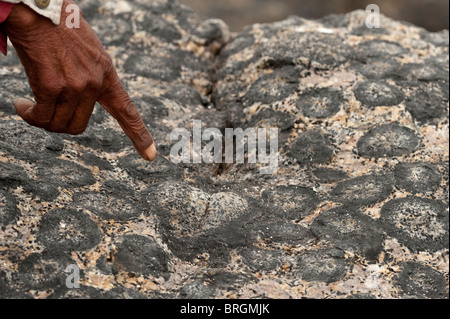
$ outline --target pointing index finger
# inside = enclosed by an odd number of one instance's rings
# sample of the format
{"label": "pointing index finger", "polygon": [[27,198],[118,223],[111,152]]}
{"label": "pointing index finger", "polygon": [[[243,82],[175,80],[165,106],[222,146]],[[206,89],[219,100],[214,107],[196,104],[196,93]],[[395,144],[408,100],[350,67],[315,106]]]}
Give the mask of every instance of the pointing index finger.
{"label": "pointing index finger", "polygon": [[135,105],[123,86],[120,82],[115,72],[114,71],[115,78],[98,99],[98,101],[118,122],[123,130],[132,141],[137,151],[145,160],[152,161],[156,158],[157,153],[153,138],[144,123]]}

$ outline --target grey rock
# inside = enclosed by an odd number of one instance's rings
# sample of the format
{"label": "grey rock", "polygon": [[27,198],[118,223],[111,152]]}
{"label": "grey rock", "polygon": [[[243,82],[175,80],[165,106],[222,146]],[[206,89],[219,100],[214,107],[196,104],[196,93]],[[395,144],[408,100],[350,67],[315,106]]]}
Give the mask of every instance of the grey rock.
{"label": "grey rock", "polygon": [[322,182],[327,182],[332,183],[340,181],[348,178],[348,175],[343,171],[327,168],[318,168],[313,171],[314,176],[320,180]]}
{"label": "grey rock", "polygon": [[9,299],[19,300],[24,299],[32,299],[32,297],[28,294],[24,292],[11,287],[12,286],[10,282],[7,277],[6,273],[4,271],[0,271],[0,299],[6,300]]}
{"label": "grey rock", "polygon": [[400,56],[407,53],[406,49],[404,48],[398,43],[388,41],[372,40],[363,42],[358,45],[359,57],[370,57],[385,58],[391,56]]}
{"label": "grey rock", "polygon": [[[176,0],[79,0],[78,4],[114,61],[117,72],[156,141],[159,156],[152,164],[142,160],[112,117],[97,103],[86,131],[78,136],[54,134],[27,125],[17,115],[11,103],[17,98],[33,96],[17,54],[10,46],[8,57],[0,59],[0,222],[0,296],[67,298],[254,298],[286,296],[285,286],[293,298],[338,298],[355,297],[444,298],[440,258],[448,252],[448,155],[444,146],[448,127],[448,32],[434,33],[383,17],[383,29],[365,28],[366,12],[358,11],[311,21],[295,16],[279,22],[252,25],[232,35],[223,21],[213,19],[204,20]],[[203,165],[172,162],[170,133],[176,128],[192,129],[192,120],[201,120],[206,128],[277,128],[279,133],[279,170],[271,175],[260,175],[260,164],[222,163]],[[65,287],[66,267],[75,263],[82,268],[80,290]],[[379,287],[367,294],[367,287],[358,274],[372,276],[373,269],[381,269]],[[420,260],[426,252],[428,265],[437,265],[437,270],[412,266],[397,268],[405,260]],[[404,193],[426,197],[397,198]]]}
{"label": "grey rock", "polygon": [[0,187],[4,188],[15,187],[26,184],[29,180],[27,174],[23,170],[23,168],[19,165],[10,163],[6,163],[0,162]]}
{"label": "grey rock", "polygon": [[207,282],[206,281],[200,279],[195,281],[184,286],[183,287],[180,291],[180,296],[181,298],[190,299],[207,299],[214,298],[215,294],[216,288],[212,286]]}
{"label": "grey rock", "polygon": [[90,22],[93,28],[97,35],[101,38],[104,45],[119,45],[127,42],[133,33],[132,25],[130,19],[125,16],[120,16],[118,15],[114,17],[99,17],[95,18]]}
{"label": "grey rock", "polygon": [[[399,78],[398,74],[401,66],[394,58],[389,56],[385,57],[362,57],[352,62],[352,68],[358,73],[362,74],[366,78],[375,80],[380,79],[397,79]],[[388,92],[391,93],[391,101],[395,101],[393,98],[401,99],[400,93],[396,98],[392,93],[394,92]],[[369,100],[369,103],[379,104],[372,98],[372,102],[370,102],[370,98],[366,97],[365,99]],[[368,93],[361,92],[359,94],[363,95]],[[394,90],[398,93],[398,89]],[[364,99],[364,96],[361,98]]]}
{"label": "grey rock", "polygon": [[89,210],[93,213],[107,220],[111,220],[124,221],[139,217],[144,212],[136,198],[130,198],[125,194],[121,195],[107,192],[104,193],[100,192],[82,192],[74,195],[73,200],[75,206],[81,208]]}
{"label": "grey rock", "polygon": [[149,78],[171,82],[178,78],[180,76],[181,68],[179,61],[172,60],[164,56],[158,56],[155,54],[150,53],[143,55],[141,54],[132,56],[126,61],[125,65],[125,69],[128,73],[140,75]]}
{"label": "grey rock", "polygon": [[206,192],[201,189],[185,183],[175,182],[165,182],[150,190],[154,195],[149,197],[149,203],[158,205],[173,230],[180,236],[192,236],[197,235],[207,230],[216,228],[225,223],[237,218],[246,212],[248,205],[247,200],[232,192],[220,192],[212,194]]}
{"label": "grey rock", "polygon": [[54,160],[51,164],[47,163],[39,163],[36,170],[37,179],[43,183],[47,183],[52,180],[57,176],[58,178],[58,182],[56,182],[58,186],[69,187],[80,187],[94,184],[95,180],[91,172],[87,169],[76,163],[70,161],[62,160]]}
{"label": "grey rock", "polygon": [[0,190],[0,225],[5,226],[11,223],[16,220],[19,216],[20,212],[17,206],[17,202],[16,198],[12,195],[4,191]]}

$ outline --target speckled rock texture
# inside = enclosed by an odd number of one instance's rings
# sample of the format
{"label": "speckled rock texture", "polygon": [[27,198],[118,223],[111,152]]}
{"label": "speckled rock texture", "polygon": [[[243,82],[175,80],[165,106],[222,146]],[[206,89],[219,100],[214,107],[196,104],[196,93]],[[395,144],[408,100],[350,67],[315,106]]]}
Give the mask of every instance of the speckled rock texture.
{"label": "speckled rock texture", "polygon": [[[12,47],[7,58],[0,58],[0,298],[399,298],[448,298],[449,240],[448,182],[449,156],[449,51],[448,32],[429,33],[420,28],[382,17],[380,29],[366,29],[363,10],[313,21],[295,17],[277,23],[253,25],[234,35],[221,20],[200,20],[193,11],[173,0],[82,0],[79,5],[111,55],[121,77],[158,144],[159,157],[153,164],[142,161],[116,122],[98,105],[86,132],[79,136],[55,135],[27,125],[14,112],[11,102],[18,97],[31,95],[26,77]],[[279,170],[271,175],[260,175],[260,164],[174,164],[170,158],[170,132],[176,128],[192,129],[193,120],[201,120],[205,126],[221,129],[279,127]],[[69,265],[76,265],[80,270],[79,288],[69,288],[67,282]]]}

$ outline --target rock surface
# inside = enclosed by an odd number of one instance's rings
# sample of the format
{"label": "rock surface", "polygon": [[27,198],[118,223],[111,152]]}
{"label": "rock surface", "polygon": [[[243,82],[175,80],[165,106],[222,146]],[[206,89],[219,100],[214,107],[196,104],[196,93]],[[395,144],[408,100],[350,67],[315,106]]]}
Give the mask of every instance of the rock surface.
{"label": "rock surface", "polygon": [[[193,11],[173,0],[88,0],[78,1],[83,11],[111,55],[124,82],[158,144],[160,155],[151,165],[141,160],[120,128],[101,107],[97,107],[86,132],[79,136],[54,135],[27,125],[13,112],[12,99],[31,94],[20,62],[11,47],[9,56],[0,61],[0,298],[410,298],[448,298],[448,168],[448,125],[449,63],[448,32],[434,33],[382,17],[383,29],[371,30],[364,28],[365,12],[356,12],[309,21],[296,16],[277,23],[254,25],[232,35],[221,20],[200,20]],[[260,175],[260,164],[174,164],[170,157],[170,133],[176,128],[192,129],[194,119],[222,131],[226,128],[279,127],[279,169],[272,175]],[[80,268],[80,289],[66,287],[67,267],[71,265]]]}

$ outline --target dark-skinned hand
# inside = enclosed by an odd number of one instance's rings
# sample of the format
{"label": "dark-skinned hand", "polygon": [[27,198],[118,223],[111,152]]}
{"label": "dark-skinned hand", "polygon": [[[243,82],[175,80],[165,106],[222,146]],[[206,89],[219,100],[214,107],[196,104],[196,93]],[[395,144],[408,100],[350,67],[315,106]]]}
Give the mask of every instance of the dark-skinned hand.
{"label": "dark-skinned hand", "polygon": [[48,19],[38,14],[22,3],[15,5],[5,24],[5,29],[25,69],[35,99],[35,103],[25,99],[18,99],[14,105],[19,116],[29,124],[51,132],[77,135],[83,133],[87,127],[96,102],[102,105],[117,121],[133,143],[138,153],[146,160],[153,161],[157,153],[153,139],[134,104],[119,79],[111,59],[92,29],[81,15],[80,20],[80,28],[68,28],[65,22],[68,16],[64,7],[75,2],[64,0],[60,26],[55,25]]}

